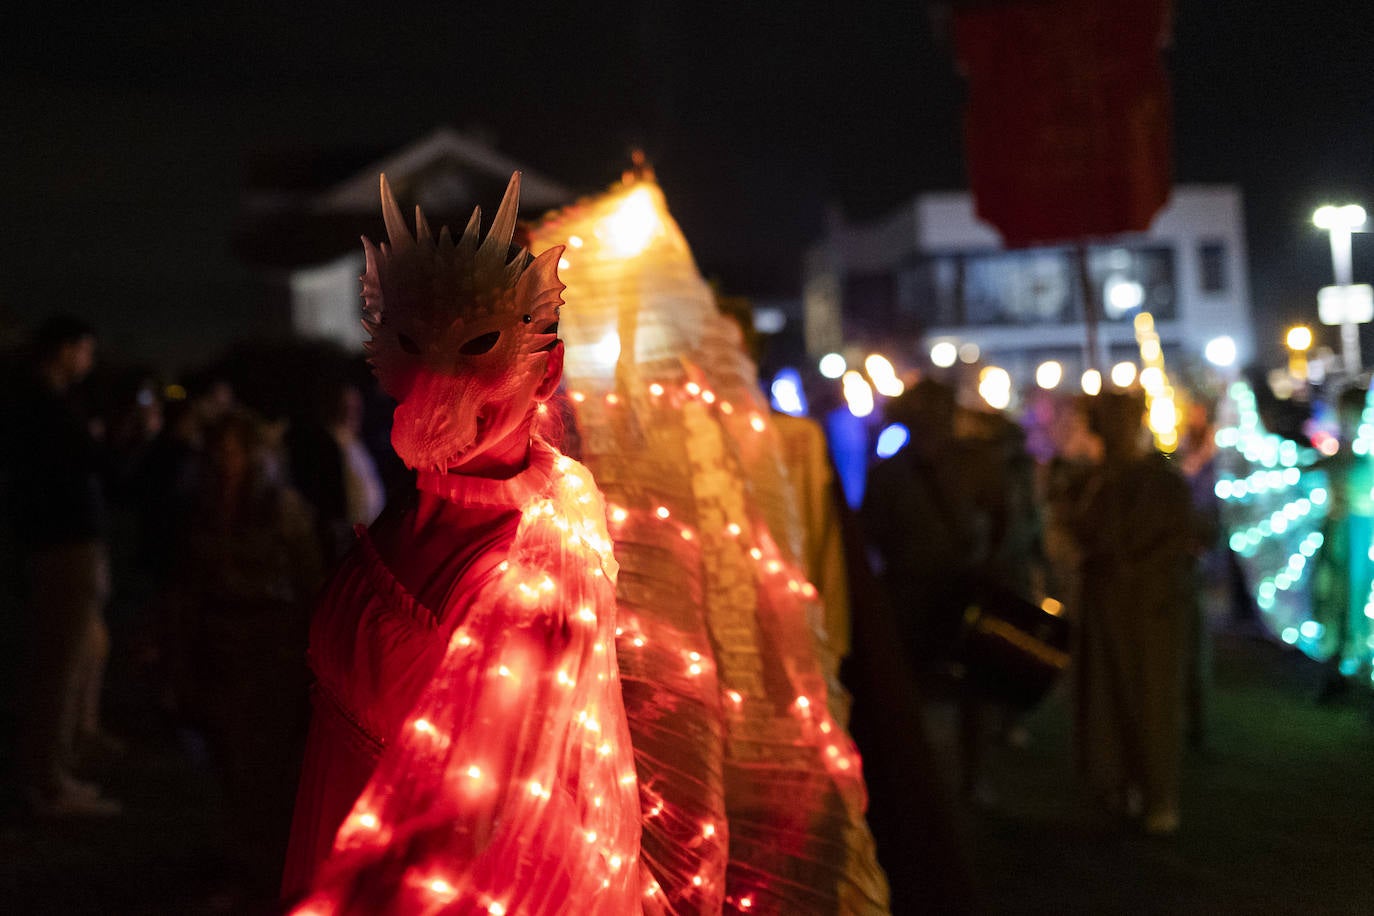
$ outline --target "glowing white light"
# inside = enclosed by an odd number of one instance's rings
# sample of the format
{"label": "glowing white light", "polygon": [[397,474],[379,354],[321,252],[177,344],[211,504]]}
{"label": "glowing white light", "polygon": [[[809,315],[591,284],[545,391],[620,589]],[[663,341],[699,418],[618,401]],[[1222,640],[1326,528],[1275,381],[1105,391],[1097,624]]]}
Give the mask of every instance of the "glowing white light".
{"label": "glowing white light", "polygon": [[934,344],[930,350],[930,360],[936,367],[947,368],[953,365],[958,358],[958,349],[954,343],[947,341],[941,341]]}
{"label": "glowing white light", "polygon": [[818,366],[819,371],[825,378],[836,379],[842,377],[848,368],[846,360],[841,354],[832,352],[826,354],[820,358]]}
{"label": "glowing white light", "polygon": [[770,389],[774,406],[781,412],[795,416],[801,416],[805,414],[806,408],[798,374],[793,370],[785,369],[776,375],[771,384]]}
{"label": "glowing white light", "polygon": [[636,256],[645,250],[661,227],[651,194],[647,187],[640,187],[633,190],[612,214],[605,218],[598,227],[597,232],[606,242],[613,255],[625,258]]}
{"label": "glowing white light", "polygon": [[856,371],[851,370],[843,373],[842,390],[850,411],[857,418],[868,417],[874,410],[874,400],[873,391],[866,380]]}
{"label": "glowing white light", "polygon": [[905,384],[901,379],[894,376],[894,377],[880,381],[875,380],[875,387],[879,393],[886,397],[896,397],[901,395],[905,390]]}
{"label": "glowing white light", "polygon": [[886,377],[891,377],[895,375],[894,367],[888,359],[880,354],[875,353],[869,355],[865,360],[864,366],[869,376],[875,380]]}
{"label": "glowing white light", "polygon": [[896,375],[895,370],[891,362],[881,355],[876,353],[868,356],[865,361],[865,369],[870,377],[877,392],[887,397],[896,397],[903,393],[905,387],[903,382]]}
{"label": "glowing white light", "polygon": [[1175,433],[1177,428],[1177,408],[1171,399],[1160,397],[1152,401],[1149,409],[1148,424],[1151,431],[1160,436]]}
{"label": "glowing white light", "polygon": [[1141,387],[1153,397],[1160,395],[1165,384],[1164,372],[1158,366],[1148,366],[1140,371],[1139,380]]}
{"label": "glowing white light", "polygon": [[963,362],[969,364],[976,363],[979,359],[981,355],[981,351],[978,345],[968,341],[960,346],[958,352],[959,359]]}
{"label": "glowing white light", "polygon": [[1286,336],[1286,343],[1289,349],[1297,351],[1305,351],[1310,348],[1313,342],[1313,336],[1310,328],[1303,326],[1297,326],[1290,329]]}
{"label": "glowing white light", "polygon": [[1363,207],[1355,204],[1349,204],[1344,206],[1338,206],[1326,205],[1319,208],[1313,213],[1313,222],[1316,227],[1328,230],[1336,229],[1349,231],[1362,227],[1366,221],[1366,213]]}
{"label": "glowing white light", "polygon": [[988,405],[997,410],[1004,410],[1009,406],[1011,398],[1011,379],[1009,373],[1000,367],[988,366],[980,374],[978,389],[980,395]]}
{"label": "glowing white light", "polygon": [[1144,287],[1138,282],[1120,277],[1113,277],[1107,281],[1104,291],[1104,309],[1109,317],[1119,317],[1130,311],[1139,308],[1144,302]]}
{"label": "glowing white light", "polygon": [[1127,361],[1122,361],[1113,366],[1110,376],[1113,385],[1119,388],[1125,388],[1131,385],[1136,379],[1137,370],[1134,363]]}
{"label": "glowing white light", "polygon": [[1211,364],[1220,368],[1225,368],[1234,365],[1237,357],[1236,343],[1232,337],[1224,335],[1210,339],[1204,349],[1204,358]]}
{"label": "glowing white light", "polygon": [[1083,392],[1090,396],[1094,396],[1100,393],[1102,385],[1102,380],[1100,372],[1095,369],[1088,369],[1081,376],[1080,384]]}
{"label": "glowing white light", "polygon": [[787,316],[779,307],[756,307],[753,314],[755,330],[761,334],[775,334],[783,331],[787,323]]}
{"label": "glowing white light", "polygon": [[613,329],[607,331],[598,342],[593,345],[593,358],[596,362],[604,367],[612,367],[617,363],[621,350],[621,342],[617,332]]}
{"label": "glowing white light", "polygon": [[1059,385],[1063,377],[1063,367],[1058,361],[1050,360],[1040,364],[1037,368],[1035,376],[1036,383],[1041,389],[1052,390]]}
{"label": "glowing white light", "polygon": [[901,424],[894,423],[887,426],[879,434],[875,450],[878,458],[888,458],[895,454],[906,445],[910,438],[910,434],[908,428]]}

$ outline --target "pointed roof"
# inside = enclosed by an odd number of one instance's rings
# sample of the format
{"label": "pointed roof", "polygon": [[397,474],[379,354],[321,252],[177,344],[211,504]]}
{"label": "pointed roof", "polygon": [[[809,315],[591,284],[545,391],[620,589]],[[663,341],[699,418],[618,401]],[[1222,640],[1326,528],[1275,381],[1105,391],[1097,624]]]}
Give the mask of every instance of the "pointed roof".
{"label": "pointed roof", "polygon": [[377,182],[379,173],[385,173],[394,188],[402,189],[439,170],[464,171],[499,180],[503,187],[514,171],[521,170],[521,205],[532,210],[544,210],[561,206],[575,197],[571,190],[517,162],[480,140],[447,127],[441,127],[426,137],[372,164],[324,192],[313,203],[320,209],[370,212],[378,207]]}
{"label": "pointed roof", "polygon": [[384,237],[377,182],[383,172],[405,205],[421,204],[434,227],[444,224],[462,228],[474,206],[498,201],[513,171],[522,171],[521,217],[530,218],[573,201],[575,192],[504,154],[478,136],[442,127],[398,151],[318,150],[261,156],[251,166],[233,231],[231,247],[238,259],[258,268],[287,269],[324,264],[359,251],[359,236]]}

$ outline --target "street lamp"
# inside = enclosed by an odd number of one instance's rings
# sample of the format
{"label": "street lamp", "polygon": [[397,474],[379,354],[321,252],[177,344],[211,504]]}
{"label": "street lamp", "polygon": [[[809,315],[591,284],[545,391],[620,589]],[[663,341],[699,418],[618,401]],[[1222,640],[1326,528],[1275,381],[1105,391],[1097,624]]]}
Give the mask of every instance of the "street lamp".
{"label": "street lamp", "polygon": [[[1365,226],[1366,214],[1365,209],[1355,203],[1341,206],[1327,205],[1317,208],[1312,217],[1315,227],[1328,231],[1336,288],[1350,288],[1352,281],[1351,244],[1351,234]],[[1361,371],[1361,358],[1357,323],[1348,316],[1341,323],[1342,356],[1347,374],[1353,375]]]}

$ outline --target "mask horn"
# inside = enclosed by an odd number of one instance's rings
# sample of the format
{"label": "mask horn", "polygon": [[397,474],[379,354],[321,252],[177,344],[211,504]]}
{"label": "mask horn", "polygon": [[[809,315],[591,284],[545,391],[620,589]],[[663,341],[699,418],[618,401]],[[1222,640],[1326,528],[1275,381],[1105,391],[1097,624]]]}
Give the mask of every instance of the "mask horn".
{"label": "mask horn", "polygon": [[380,187],[383,215],[390,243],[393,249],[401,251],[414,246],[414,241],[405,223],[404,218],[385,175],[380,176]]}
{"label": "mask horn", "polygon": [[504,196],[482,247],[482,253],[493,252],[498,255],[501,263],[505,263],[505,256],[512,239],[517,217],[519,204],[521,172],[515,171],[512,175]]}

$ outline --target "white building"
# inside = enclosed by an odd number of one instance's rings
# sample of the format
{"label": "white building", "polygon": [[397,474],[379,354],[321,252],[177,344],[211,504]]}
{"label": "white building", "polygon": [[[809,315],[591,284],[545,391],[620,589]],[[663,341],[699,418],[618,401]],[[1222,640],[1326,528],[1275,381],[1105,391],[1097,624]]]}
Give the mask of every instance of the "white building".
{"label": "white building", "polygon": [[[807,253],[803,283],[807,351],[812,357],[847,348],[878,348],[911,365],[925,363],[931,346],[941,341],[976,345],[984,360],[996,362],[1027,383],[1042,360],[1059,360],[1070,378],[1087,366],[1082,286],[1076,252],[1068,246],[1005,250],[994,227],[978,219],[968,192],[922,194],[891,216],[861,226],[834,219],[826,236]],[[1144,309],[1152,313],[1167,361],[1199,359],[1210,340],[1224,336],[1233,339],[1238,365],[1254,356],[1242,203],[1238,188],[1227,185],[1179,185],[1148,231],[1094,243],[1088,247],[1088,275],[1101,310],[1098,325],[1099,366],[1138,357],[1132,318]]]}

